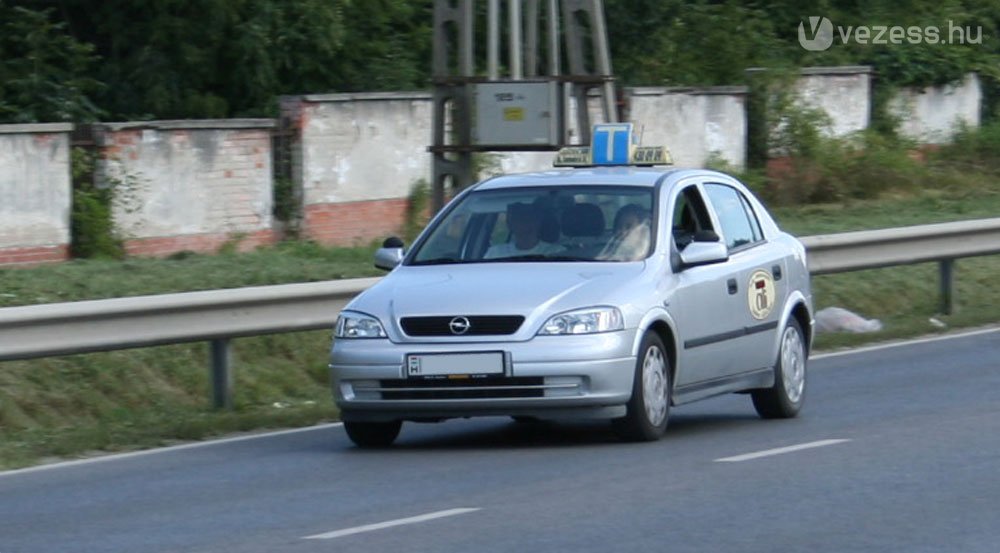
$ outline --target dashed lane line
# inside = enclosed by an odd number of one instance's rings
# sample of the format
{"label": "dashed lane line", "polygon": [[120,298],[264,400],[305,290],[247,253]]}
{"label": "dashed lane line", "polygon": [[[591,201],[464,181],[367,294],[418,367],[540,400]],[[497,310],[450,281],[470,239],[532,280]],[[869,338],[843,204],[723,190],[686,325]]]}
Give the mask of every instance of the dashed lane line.
{"label": "dashed lane line", "polygon": [[406,518],[348,528],[304,537],[302,539],[324,540],[337,538],[389,528],[400,526],[420,523],[432,520],[464,514],[479,511],[481,508],[455,508]]}
{"label": "dashed lane line", "polygon": [[740,462],[795,452],[810,449],[829,446],[843,443],[851,441],[848,439],[829,439],[800,444],[766,450],[717,459],[714,462]]}

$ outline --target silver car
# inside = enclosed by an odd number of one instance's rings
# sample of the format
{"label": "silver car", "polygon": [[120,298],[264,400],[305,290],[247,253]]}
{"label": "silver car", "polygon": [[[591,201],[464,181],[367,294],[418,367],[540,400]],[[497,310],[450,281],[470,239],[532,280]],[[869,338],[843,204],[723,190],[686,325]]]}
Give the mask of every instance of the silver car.
{"label": "silver car", "polygon": [[392,272],[348,304],[337,321],[331,356],[333,392],[349,437],[360,447],[389,446],[399,434],[402,421],[439,421],[456,417],[511,416],[518,420],[574,418],[608,418],[625,440],[657,440],[665,431],[671,406],[731,392],[749,393],[756,411],[764,418],[794,417],[802,407],[806,384],[806,365],[813,333],[813,312],[805,249],[795,238],[781,231],[761,203],[735,178],[714,171],[620,166],[557,170],[492,178],[464,190],[437,215],[405,255],[398,239],[389,239],[376,256],[376,264]]}

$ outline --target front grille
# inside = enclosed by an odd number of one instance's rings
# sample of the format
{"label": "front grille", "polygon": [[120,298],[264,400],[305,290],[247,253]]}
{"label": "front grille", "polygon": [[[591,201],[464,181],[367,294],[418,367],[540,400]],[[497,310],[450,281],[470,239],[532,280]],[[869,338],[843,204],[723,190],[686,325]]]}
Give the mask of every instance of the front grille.
{"label": "front grille", "polygon": [[380,380],[380,390],[384,400],[466,399],[515,398],[535,398],[544,397],[546,386],[542,377],[485,377],[481,378],[455,379],[410,379]]}
{"label": "front grille", "polygon": [[467,316],[469,324],[468,330],[463,333],[453,332],[451,324],[453,320],[463,316],[443,316],[405,317],[401,318],[401,327],[408,336],[469,336],[508,335],[513,334],[519,329],[525,318],[518,315],[498,315],[496,316]]}

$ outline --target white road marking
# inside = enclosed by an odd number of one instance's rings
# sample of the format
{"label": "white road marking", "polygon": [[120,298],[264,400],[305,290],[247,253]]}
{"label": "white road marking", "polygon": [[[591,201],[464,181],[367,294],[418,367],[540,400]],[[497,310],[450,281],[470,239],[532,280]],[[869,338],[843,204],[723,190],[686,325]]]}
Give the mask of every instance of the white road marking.
{"label": "white road marking", "polygon": [[399,526],[419,523],[442,518],[478,511],[481,508],[456,508],[412,517],[355,527],[303,537],[302,539],[331,539],[389,528]]}
{"label": "white road marking", "polygon": [[123,453],[102,455],[89,458],[57,462],[5,471],[0,471],[0,478],[38,472],[86,465],[109,461],[128,459],[163,453],[187,450],[219,445],[293,434],[342,426],[342,422],[337,422],[306,427],[258,433],[191,443]]}
{"label": "white road marking", "polygon": [[839,351],[834,351],[810,355],[810,360],[815,360],[869,352],[901,347],[974,336],[1000,332],[1000,327],[993,326],[974,330],[949,334],[930,336],[922,338],[910,339]]}
{"label": "white road marking", "polygon": [[784,447],[755,452],[724,458],[716,459],[715,462],[738,462],[761,458],[809,449],[822,447],[844,443],[850,441],[849,439],[828,439]]}

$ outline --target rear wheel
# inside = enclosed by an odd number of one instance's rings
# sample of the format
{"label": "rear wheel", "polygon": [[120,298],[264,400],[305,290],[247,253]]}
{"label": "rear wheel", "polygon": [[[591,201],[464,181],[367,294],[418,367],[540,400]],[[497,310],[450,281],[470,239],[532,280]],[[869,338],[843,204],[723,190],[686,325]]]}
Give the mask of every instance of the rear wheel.
{"label": "rear wheel", "polygon": [[386,422],[344,422],[344,427],[348,436],[357,446],[365,448],[382,448],[390,446],[397,437],[401,429],[402,421],[398,421]]}
{"label": "rear wheel", "polygon": [[795,417],[803,406],[806,384],[807,349],[800,324],[793,316],[782,331],[779,353],[775,366],[775,384],[770,388],[752,391],[752,398],[755,409],[761,417],[767,419]]}
{"label": "rear wheel", "polygon": [[661,339],[654,332],[647,332],[643,339],[636,362],[632,394],[627,406],[626,416],[614,421],[615,430],[624,439],[630,441],[653,441],[659,439],[664,433],[668,423],[670,402],[670,363]]}

